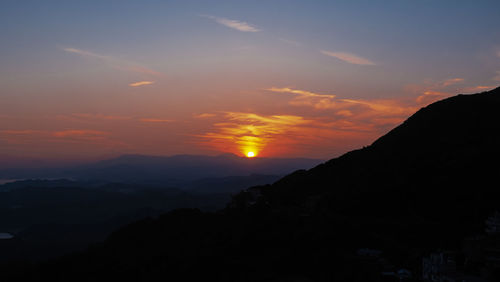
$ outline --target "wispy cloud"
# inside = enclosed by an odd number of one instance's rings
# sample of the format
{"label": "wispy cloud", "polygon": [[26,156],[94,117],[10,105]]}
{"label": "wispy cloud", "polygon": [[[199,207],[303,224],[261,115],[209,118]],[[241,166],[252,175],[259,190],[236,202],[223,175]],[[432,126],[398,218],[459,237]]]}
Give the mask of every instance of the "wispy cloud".
{"label": "wispy cloud", "polygon": [[365,100],[343,99],[339,99],[339,101],[347,104],[344,106],[360,105],[364,107],[365,113],[369,112],[373,115],[383,116],[388,117],[399,117],[403,119],[407,117],[414,112],[417,108],[413,105],[405,105],[400,101],[396,99],[376,100]]}
{"label": "wispy cloud", "polygon": [[426,90],[428,91],[424,91],[421,95],[416,98],[416,102],[419,104],[427,104],[431,103],[440,99],[442,99],[450,95],[450,93],[440,91],[430,90]]}
{"label": "wispy cloud", "polygon": [[64,51],[71,53],[77,54],[79,55],[91,57],[104,60],[115,60],[111,57],[98,54],[92,52],[74,48],[63,48]]}
{"label": "wispy cloud", "polygon": [[219,17],[207,15],[202,15],[202,16],[210,19],[220,24],[233,29],[244,32],[256,32],[260,31],[258,28],[248,23],[241,21],[235,20]]}
{"label": "wispy cloud", "polygon": [[264,90],[276,93],[285,93],[295,95],[295,97],[289,103],[290,105],[299,106],[310,106],[320,110],[328,109],[332,108],[337,107],[337,105],[334,100],[336,96],[332,94],[322,94],[304,90],[294,89],[286,87],[282,88],[272,87]]}
{"label": "wispy cloud", "polygon": [[496,87],[497,86],[493,86],[477,85],[479,86],[474,86],[463,88],[462,91],[466,93],[473,93],[487,91],[492,89]]}
{"label": "wispy cloud", "polygon": [[337,96],[330,94],[322,94],[304,90],[294,89],[286,87],[282,88],[272,87],[270,88],[265,89],[265,90],[273,92],[282,93],[286,93],[295,94],[308,97],[312,97],[329,98],[334,98]]}
{"label": "wispy cloud", "polygon": [[135,63],[124,60],[118,59],[114,57],[105,55],[98,54],[93,52],[75,48],[62,48],[64,51],[86,57],[92,58],[100,61],[105,63],[109,65],[113,68],[123,71],[132,72],[151,75],[156,76],[162,76],[162,73]]}
{"label": "wispy cloud", "polygon": [[209,132],[196,137],[201,138],[200,145],[206,145],[219,151],[231,152],[242,155],[252,151],[258,155],[280,155],[315,150],[319,143],[339,151],[356,144],[360,145],[377,135],[364,125],[360,125],[346,120],[326,120],[322,118],[307,117],[296,115],[279,114],[275,115],[266,115],[244,112],[225,112],[220,121],[213,124],[213,129]]}
{"label": "wispy cloud", "polygon": [[338,59],[351,64],[362,65],[375,65],[375,63],[374,62],[370,60],[351,53],[343,52],[336,52],[321,50],[321,53],[327,56],[334,57]]}
{"label": "wispy cloud", "polygon": [[139,82],[130,83],[129,86],[133,87],[137,87],[146,85],[150,85],[155,83],[155,81],[137,81]]}
{"label": "wispy cloud", "polygon": [[449,78],[451,79],[447,79],[443,81],[442,86],[445,87],[456,84],[464,82],[464,79],[462,78]]}
{"label": "wispy cloud", "polygon": [[346,99],[337,98],[337,96],[332,94],[324,94],[303,90],[287,88],[279,88],[273,87],[265,90],[277,93],[283,93],[294,94],[296,97],[289,101],[289,104],[295,106],[303,106],[312,107],[318,110],[328,110],[336,112],[339,115],[344,117],[356,115],[358,117],[362,116],[367,118],[367,115],[374,117],[394,117],[396,116],[402,119],[416,109],[410,105],[405,105],[396,100],[378,100]]}
{"label": "wispy cloud", "polygon": [[[419,106],[424,106],[434,102],[451,96],[457,93],[475,93],[490,90],[496,86],[484,85],[471,85],[470,83],[466,84],[466,80],[463,78],[451,78],[438,81],[426,81],[425,83],[418,85],[407,85],[405,88],[406,91],[411,92],[418,95],[415,100]],[[499,73],[499,80],[500,78],[500,71]]]}
{"label": "wispy cloud", "polygon": [[202,119],[207,118],[211,118],[216,116],[216,114],[210,113],[204,113],[200,114],[197,114],[193,116],[196,118]]}
{"label": "wispy cloud", "polygon": [[270,143],[280,138],[282,141],[296,134],[292,134],[301,126],[314,123],[314,120],[307,120],[300,116],[292,115],[271,115],[269,116],[252,113],[236,112],[226,112],[223,117],[224,121],[220,122],[214,124],[214,131],[198,136],[203,139],[202,143],[207,144],[219,150],[226,151],[234,147],[232,151],[236,153],[246,153],[250,151],[259,154]]}
{"label": "wispy cloud", "polygon": [[277,93],[284,93],[293,94],[296,96],[289,101],[289,105],[296,106],[311,107],[317,110],[325,111],[327,110],[333,113],[332,118],[335,122],[336,129],[346,129],[345,125],[348,123],[352,125],[351,129],[375,130],[379,127],[385,127],[399,123],[410,115],[418,108],[416,105],[406,104],[399,100],[385,99],[374,100],[358,99],[347,99],[337,98],[337,96],[332,94],[322,94],[304,90],[272,87],[265,90]]}

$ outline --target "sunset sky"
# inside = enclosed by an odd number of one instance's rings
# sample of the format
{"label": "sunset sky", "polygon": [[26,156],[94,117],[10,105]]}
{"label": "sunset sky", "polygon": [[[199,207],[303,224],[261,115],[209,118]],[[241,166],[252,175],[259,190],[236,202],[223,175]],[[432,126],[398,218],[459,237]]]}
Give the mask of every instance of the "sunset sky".
{"label": "sunset sky", "polygon": [[425,105],[451,95],[484,91],[500,86],[500,1],[272,1],[123,1],[50,1],[1,0],[0,8],[0,156],[10,156],[76,160],[105,158],[130,153],[154,155],[235,153],[242,156],[251,151],[259,157],[310,157],[327,159],[371,143]]}

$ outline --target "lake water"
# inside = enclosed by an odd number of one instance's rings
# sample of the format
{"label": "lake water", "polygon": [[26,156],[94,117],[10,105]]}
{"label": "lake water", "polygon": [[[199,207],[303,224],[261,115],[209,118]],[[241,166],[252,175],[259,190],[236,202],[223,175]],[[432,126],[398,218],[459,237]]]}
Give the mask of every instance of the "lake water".
{"label": "lake water", "polygon": [[9,233],[0,233],[0,240],[5,239],[12,239],[14,236]]}

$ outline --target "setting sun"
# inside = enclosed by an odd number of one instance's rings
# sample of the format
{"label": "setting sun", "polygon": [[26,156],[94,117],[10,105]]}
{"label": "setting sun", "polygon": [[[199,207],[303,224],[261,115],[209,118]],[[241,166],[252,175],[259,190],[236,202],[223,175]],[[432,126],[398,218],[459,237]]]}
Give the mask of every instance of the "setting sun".
{"label": "setting sun", "polygon": [[256,154],[254,152],[250,151],[251,152],[247,152],[246,155],[248,158],[252,158],[256,156]]}

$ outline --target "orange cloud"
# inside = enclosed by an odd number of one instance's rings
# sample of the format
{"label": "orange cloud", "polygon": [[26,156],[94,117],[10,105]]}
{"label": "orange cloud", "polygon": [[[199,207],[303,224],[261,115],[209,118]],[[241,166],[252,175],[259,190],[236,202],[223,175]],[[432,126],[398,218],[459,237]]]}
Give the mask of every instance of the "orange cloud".
{"label": "orange cloud", "polygon": [[351,111],[347,110],[341,110],[336,113],[336,114],[340,116],[349,117],[353,116],[353,113]]}
{"label": "orange cloud", "polygon": [[286,93],[296,95],[294,99],[289,102],[290,105],[299,106],[309,106],[313,107],[317,109],[329,109],[337,107],[337,104],[333,100],[336,96],[332,94],[322,94],[309,91],[289,88],[288,87],[282,88],[272,87],[264,90],[272,92],[279,93]]}
{"label": "orange cloud", "polygon": [[200,118],[202,119],[207,118],[211,118],[216,116],[216,114],[210,113],[201,113],[203,114],[194,115],[195,118]]}
{"label": "orange cloud", "polygon": [[489,90],[495,87],[493,86],[465,86],[457,87],[456,84],[463,84],[466,80],[462,78],[451,78],[440,81],[428,81],[421,85],[407,85],[405,88],[406,91],[412,92],[418,95],[415,100],[419,106],[423,106],[448,97],[458,92],[461,93],[472,93]]}
{"label": "orange cloud", "polygon": [[294,89],[286,87],[284,88],[270,87],[272,88],[265,89],[272,92],[282,93],[286,93],[295,94],[308,97],[312,97],[329,98],[334,98],[337,96],[330,94],[321,94],[303,90]]}
{"label": "orange cloud", "polygon": [[382,116],[407,116],[415,111],[415,107],[411,106],[405,105],[398,100],[362,100],[344,99],[340,99],[340,101],[346,103],[345,107],[347,107],[347,104],[360,105],[366,107],[364,112],[372,112],[372,114]]}
{"label": "orange cloud", "polygon": [[254,152],[258,155],[280,155],[313,149],[318,144],[331,144],[332,149],[342,146],[365,145],[368,140],[380,134],[378,128],[369,122],[375,122],[384,126],[388,123],[393,123],[397,121],[382,117],[379,121],[374,118],[365,121],[352,118],[355,114],[347,111],[331,118],[322,118],[306,117],[295,115],[263,115],[255,113],[231,112],[225,112],[222,121],[214,123],[212,131],[196,137],[202,138],[201,144],[209,146],[219,151],[227,151],[243,155],[249,152]]}
{"label": "orange cloud", "polygon": [[[327,117],[319,118],[315,117],[315,112],[311,113],[312,117],[305,119],[314,121],[300,126],[301,132],[311,132],[314,136],[318,136],[318,132],[321,132],[322,136],[328,137],[329,141],[322,140],[321,142],[333,142],[332,147],[342,143],[349,139],[352,144],[366,145],[371,140],[385,133],[403,121],[416,111],[420,107],[413,103],[399,99],[379,99],[375,100],[359,99],[343,99],[331,94],[321,94],[304,90],[285,88],[269,88],[268,91],[279,93],[288,93],[297,96],[288,101],[290,105],[295,106],[311,107],[322,112],[328,111],[332,113]],[[301,140],[306,144],[312,144],[317,141],[312,141],[312,143],[306,143],[309,141]],[[316,128],[312,133],[311,128]]]}
{"label": "orange cloud", "polygon": [[336,98],[336,96],[331,94],[321,94],[308,91],[288,88],[272,88],[265,89],[272,92],[296,94],[294,95],[298,96],[289,101],[289,104],[295,106],[308,106],[320,110],[329,110],[336,111],[337,115],[341,116],[345,118],[349,117],[358,118],[362,117],[365,118],[368,116],[389,117],[393,118],[396,116],[402,119],[405,118],[416,110],[416,106],[406,105],[398,100],[378,100],[344,99]]}
{"label": "orange cloud", "polygon": [[466,93],[473,93],[487,91],[492,89],[496,87],[497,86],[484,86],[478,85],[480,86],[475,86],[463,88],[462,91]]}
{"label": "orange cloud", "polygon": [[362,65],[374,65],[376,64],[372,61],[367,59],[351,53],[341,52],[335,52],[322,50],[321,53],[327,56],[334,57],[338,59],[351,64]]}
{"label": "orange cloud", "polygon": [[129,86],[133,87],[137,87],[146,85],[150,85],[155,83],[155,81],[137,81],[139,82],[130,83]]}
{"label": "orange cloud", "polygon": [[202,142],[222,151],[231,151],[235,153],[241,153],[245,154],[249,152],[253,152],[258,155],[267,145],[277,138],[280,138],[294,131],[300,126],[314,123],[314,121],[305,119],[303,117],[291,115],[276,115],[266,116],[253,113],[231,112],[226,112],[224,116],[225,121],[214,124],[215,132],[210,132],[200,136],[205,140]]}
{"label": "orange cloud", "polygon": [[416,98],[416,102],[420,104],[429,104],[440,99],[442,99],[450,95],[450,94],[445,92],[435,91],[430,90],[428,91],[424,91],[421,95]]}
{"label": "orange cloud", "polygon": [[478,92],[485,91],[495,88],[495,86],[486,86],[482,85],[474,86],[469,86],[455,87],[456,84],[464,83],[465,79],[461,78],[452,78],[444,80],[435,82],[428,82],[422,85],[409,85],[405,87],[407,91],[413,92],[418,95],[415,100],[419,106],[423,106],[448,97],[458,92],[461,93],[474,93]]}
{"label": "orange cloud", "polygon": [[443,80],[442,86],[445,87],[456,84],[464,82],[464,79],[462,78],[452,78],[448,79],[447,78],[444,82]]}

